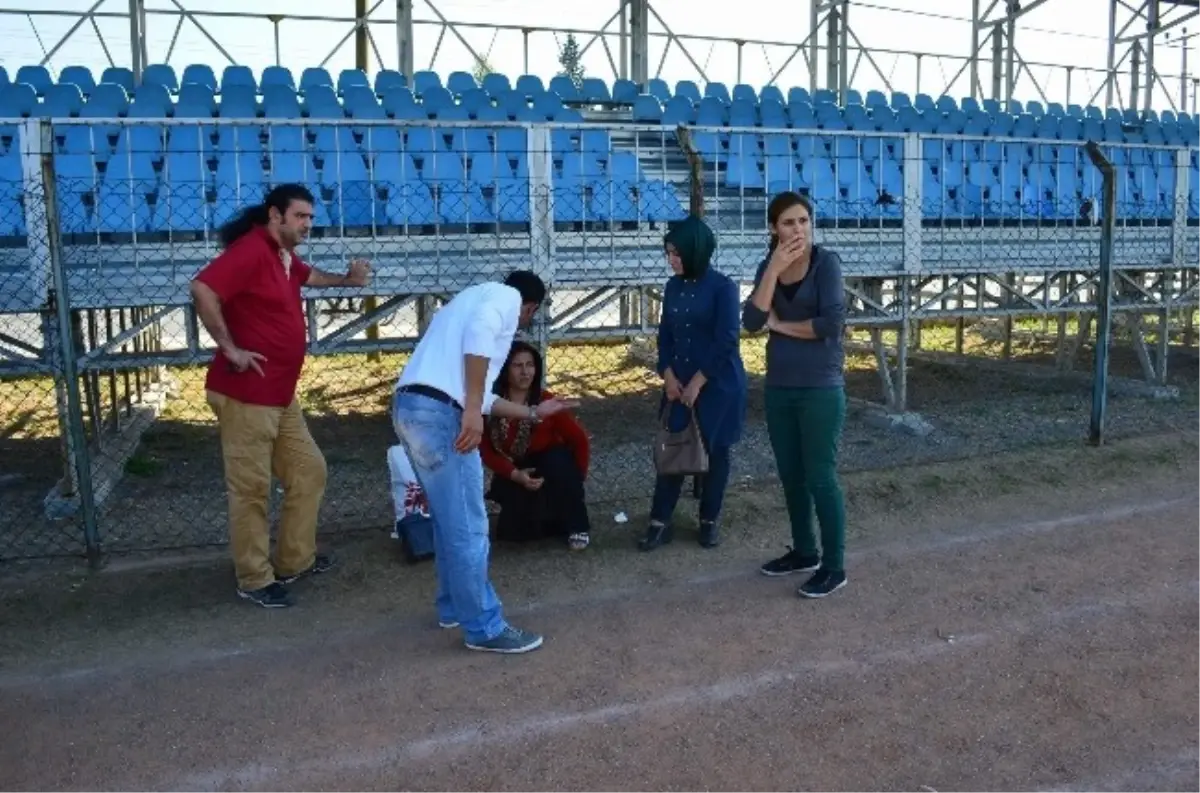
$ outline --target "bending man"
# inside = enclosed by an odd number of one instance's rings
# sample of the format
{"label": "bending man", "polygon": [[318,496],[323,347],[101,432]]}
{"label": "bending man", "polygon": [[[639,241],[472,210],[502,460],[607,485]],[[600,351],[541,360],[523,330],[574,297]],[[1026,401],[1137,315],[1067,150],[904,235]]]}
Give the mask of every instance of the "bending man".
{"label": "bending man", "polygon": [[501,604],[488,578],[489,528],[484,499],[483,469],[478,449],[484,428],[484,414],[538,422],[571,406],[568,402],[551,398],[534,406],[517,404],[496,396],[487,386],[495,381],[507,357],[518,326],[528,327],[545,296],[545,286],[533,272],[515,271],[502,283],[484,283],[467,288],[438,310],[398,380],[392,410],[394,426],[426,494],[434,526],[434,545],[438,582],[436,602],[440,626],[446,628],[462,627],[468,649],[504,653],[523,653],[540,647],[543,637],[510,626],[503,617]]}

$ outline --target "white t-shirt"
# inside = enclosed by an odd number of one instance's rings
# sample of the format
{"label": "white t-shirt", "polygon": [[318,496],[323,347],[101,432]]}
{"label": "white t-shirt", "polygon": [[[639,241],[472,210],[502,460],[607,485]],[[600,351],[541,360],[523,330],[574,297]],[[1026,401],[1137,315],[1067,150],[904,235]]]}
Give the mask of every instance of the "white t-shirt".
{"label": "white t-shirt", "polygon": [[398,377],[397,386],[422,384],[442,391],[462,405],[466,402],[464,356],[468,354],[489,358],[489,363],[484,388],[482,413],[488,414],[495,399],[490,387],[497,377],[509,353],[518,324],[521,304],[520,292],[501,283],[490,282],[467,287],[436,312],[408,362]]}

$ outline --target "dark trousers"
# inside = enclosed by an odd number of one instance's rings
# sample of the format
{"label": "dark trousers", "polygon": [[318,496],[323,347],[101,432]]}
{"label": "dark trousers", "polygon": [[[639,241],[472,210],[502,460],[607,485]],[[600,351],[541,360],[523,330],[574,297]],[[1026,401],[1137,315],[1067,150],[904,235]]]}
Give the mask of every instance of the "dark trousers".
{"label": "dark trousers", "polygon": [[820,526],[822,566],[833,571],[842,571],[845,539],[845,508],[836,468],[838,445],[845,418],[846,400],[843,388],[768,388],[765,392],[766,423],[784,493],[790,519],[794,550],[806,556],[817,556],[818,552],[813,523],[813,510]]}
{"label": "dark trousers", "polygon": [[[719,519],[730,474],[731,458],[731,447],[726,446],[709,449],[709,471],[699,478],[700,501],[699,518],[702,522],[715,522]],[[650,515],[651,520],[666,524],[670,521],[680,497],[685,478],[684,476],[658,476],[656,479]]]}
{"label": "dark trousers", "polygon": [[573,456],[566,446],[556,446],[545,451],[528,455],[516,464],[519,469],[536,469],[535,476],[544,479],[542,486],[536,491],[531,491],[507,478],[494,477],[488,497],[500,505],[501,510],[495,534],[497,540],[518,542],[590,532],[590,520],[586,504],[583,477]]}

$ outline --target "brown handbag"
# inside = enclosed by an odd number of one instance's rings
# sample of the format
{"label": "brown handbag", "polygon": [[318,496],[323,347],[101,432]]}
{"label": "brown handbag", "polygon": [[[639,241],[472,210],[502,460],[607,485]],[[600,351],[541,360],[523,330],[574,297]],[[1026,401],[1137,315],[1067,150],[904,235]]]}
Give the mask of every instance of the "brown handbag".
{"label": "brown handbag", "polygon": [[704,445],[694,408],[689,407],[690,419],[687,427],[677,432],[670,431],[668,421],[670,406],[669,402],[664,407],[660,417],[660,425],[656,434],[654,452],[654,460],[657,473],[664,476],[693,475],[707,473],[709,464],[708,454]]}

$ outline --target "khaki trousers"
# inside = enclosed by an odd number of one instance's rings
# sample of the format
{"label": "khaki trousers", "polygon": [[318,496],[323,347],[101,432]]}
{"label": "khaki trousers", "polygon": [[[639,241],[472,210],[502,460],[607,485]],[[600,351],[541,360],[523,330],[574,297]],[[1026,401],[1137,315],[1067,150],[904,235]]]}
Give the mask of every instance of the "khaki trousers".
{"label": "khaki trousers", "polygon": [[[244,403],[209,390],[206,399],[218,419],[228,500],[231,548],[239,588],[248,591],[265,587],[277,579],[307,570],[315,562],[317,517],[326,484],[328,466],[310,433],[296,398],[285,409]],[[272,472],[280,482],[285,492],[277,540],[275,564],[271,566],[268,508]]]}

